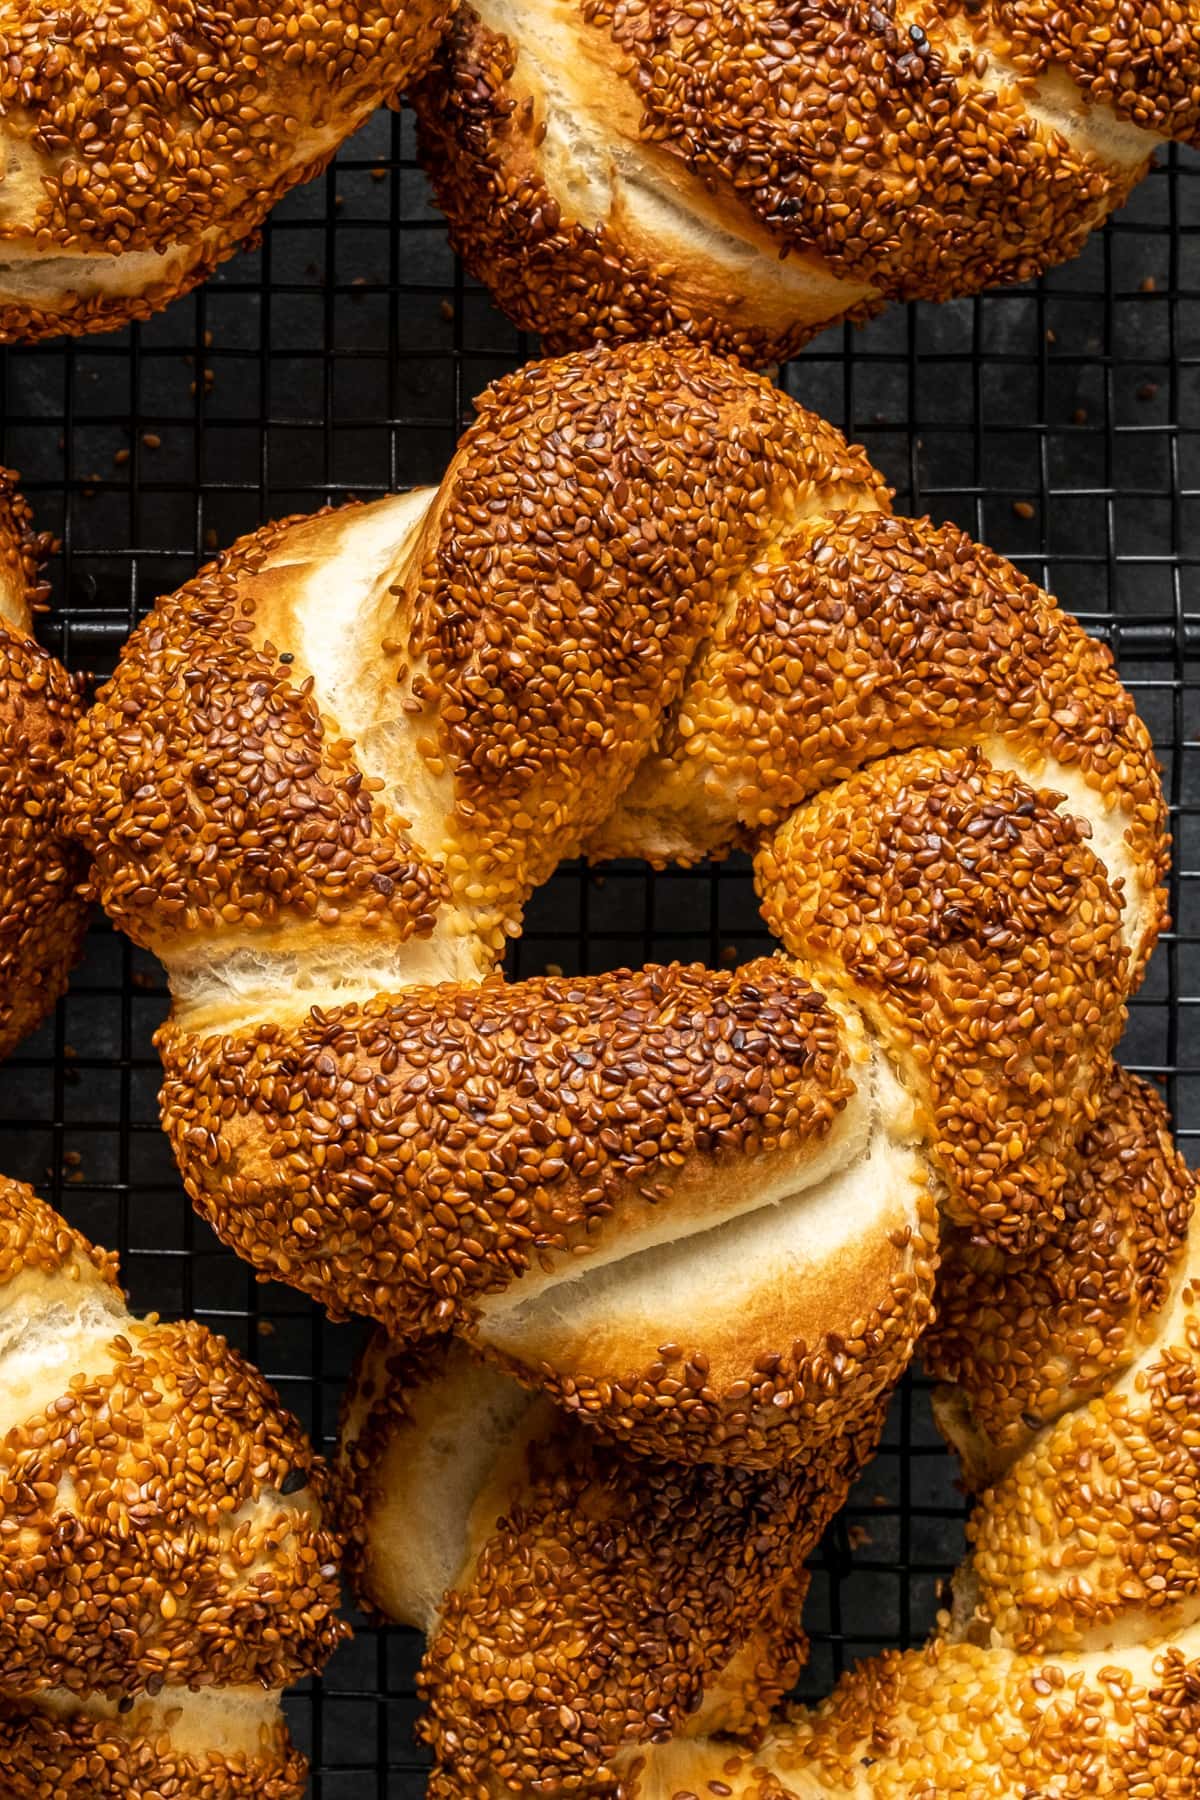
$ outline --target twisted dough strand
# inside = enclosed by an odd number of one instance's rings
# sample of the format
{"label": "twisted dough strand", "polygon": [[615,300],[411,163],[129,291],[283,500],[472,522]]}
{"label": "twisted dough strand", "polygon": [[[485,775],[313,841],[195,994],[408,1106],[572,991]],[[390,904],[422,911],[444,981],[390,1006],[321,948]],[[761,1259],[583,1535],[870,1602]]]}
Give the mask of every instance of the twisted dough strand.
{"label": "twisted dough strand", "polygon": [[431,73],[415,90],[423,156],[456,246],[512,318],[557,349],[679,330],[755,364],[785,359],[825,325],[870,315],[891,299],[941,300],[1027,279],[1080,252],[1089,233],[1124,202],[1163,142],[1195,142],[1200,111],[1200,10],[1188,0],[790,0],[692,0],[686,7],[643,0],[473,0],[458,11]]}
{"label": "twisted dough strand", "polygon": [[[886,1654],[853,1670],[819,1709],[788,1715],[749,1753],[718,1742],[676,1742],[641,1752],[628,1766],[628,1800],[670,1800],[711,1791],[743,1800],[801,1800],[834,1793],[872,1800],[1061,1800],[1077,1795],[1183,1800],[1200,1780],[1200,1586],[1195,1525],[1200,1500],[1193,1441],[1200,1402],[1200,1318],[1190,1256],[1195,1184],[1169,1140],[1165,1111],[1150,1090],[1119,1072],[1113,1079],[1102,1127],[1091,1138],[1096,1176],[1114,1183],[1106,1196],[1085,1181],[1054,1272],[1047,1258],[990,1265],[983,1280],[948,1261],[944,1321],[930,1339],[931,1362],[963,1384],[941,1408],[952,1438],[967,1421],[965,1467],[992,1473],[969,1528],[971,1555],[956,1579],[955,1606],[926,1650]],[[1099,1225],[1107,1288],[1065,1262],[1088,1215]],[[995,1430],[980,1461],[981,1421],[1010,1421],[1012,1406],[1039,1394],[1047,1415],[1024,1415],[1018,1432]],[[1061,1336],[1036,1310],[1049,1281],[1071,1308]],[[1078,1330],[1085,1302],[1105,1347],[1099,1367]],[[982,1321],[973,1347],[965,1334],[968,1316]]]}
{"label": "twisted dough strand", "polygon": [[67,1800],[67,1796],[162,1792],[198,1800],[290,1800],[304,1792],[307,1765],[290,1743],[279,1707],[279,1690],[322,1663],[339,1640],[337,1547],[320,1519],[327,1474],[261,1377],[203,1326],[130,1317],[116,1282],[116,1260],[96,1250],[22,1185],[0,1180],[0,1491],[0,1783],[13,1800]]}

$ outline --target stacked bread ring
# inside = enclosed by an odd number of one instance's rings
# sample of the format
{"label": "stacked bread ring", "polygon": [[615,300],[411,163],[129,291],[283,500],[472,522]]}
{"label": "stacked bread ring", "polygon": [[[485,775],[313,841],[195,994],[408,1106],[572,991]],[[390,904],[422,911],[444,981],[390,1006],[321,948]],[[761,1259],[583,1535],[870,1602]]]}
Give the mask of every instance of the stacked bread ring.
{"label": "stacked bread ring", "polygon": [[[296,1800],[306,1788],[307,1763],[291,1743],[280,1707],[281,1689],[318,1669],[346,1632],[337,1617],[339,1548],[321,1515],[328,1473],[266,1382],[223,1342],[200,1325],[131,1318],[118,1285],[115,1259],[97,1250],[25,1186],[0,1177],[0,1791],[13,1800],[152,1800]],[[63,989],[84,932],[83,857],[61,828],[66,761],[81,709],[79,685],[33,638],[30,627],[45,541],[34,536],[12,474],[0,474],[0,1057],[39,1022]]]}
{"label": "stacked bread ring", "polygon": [[[778,1691],[767,1646],[790,1630],[782,1601],[794,1555],[871,1446],[885,1399],[931,1317],[940,1236],[977,1258],[979,1283],[1013,1267],[1051,1269],[1085,1191],[1090,1129],[1102,1129],[1123,1006],[1163,918],[1164,812],[1150,743],[1106,652],[1009,567],[953,530],[892,517],[885,488],[860,451],[759,379],[681,343],[599,351],[525,369],[490,392],[439,490],[274,525],[242,542],[145,621],[77,737],[69,809],[110,916],[168,965],[175,1009],[161,1035],[164,1122],[196,1205],[254,1266],[410,1341],[450,1331],[499,1373],[481,1374],[456,1351],[438,1373],[436,1406],[495,1451],[466,1468],[427,1573],[368,1578],[436,1626],[433,1662],[453,1674],[439,1715],[448,1782],[505,1783],[510,1745],[528,1739],[521,1779],[539,1791],[616,1781],[627,1749],[671,1729],[707,1693],[700,1717],[758,1722]],[[589,1520],[610,1517],[627,1458],[730,1545],[729,1509],[775,1522],[740,1541],[763,1611],[732,1595],[709,1632],[691,1601],[695,1638],[659,1690],[646,1676],[664,1639],[656,1625],[607,1656],[621,1674],[592,1713],[552,1655],[538,1702],[559,1708],[561,1755],[528,1736],[529,1671],[492,1653],[493,1685],[464,1682],[458,1628],[516,1642],[487,1508],[548,1419],[503,1380],[506,1374],[571,1416],[580,1568],[596,1560]],[[687,858],[750,842],[767,914],[789,955],[732,973],[679,968],[507,984],[493,971],[530,890],[574,852]],[[396,1419],[374,1369],[352,1420],[364,1492]],[[463,1532],[484,1544],[474,1602],[443,1616],[438,1591],[461,1568]],[[562,1440],[555,1433],[533,1487],[562,1494]],[[584,1578],[561,1586],[596,1623]],[[1011,1447],[981,1401],[977,1430]],[[640,1605],[667,1616],[643,1572]]]}
{"label": "stacked bread ring", "polygon": [[0,1180],[0,1367],[4,1392],[0,1474],[0,1787],[15,1800],[171,1795],[186,1800],[287,1800],[304,1793],[307,1765],[290,1743],[279,1706],[279,1689],[318,1668],[345,1632],[338,1619],[337,1547],[320,1518],[327,1473],[263,1379],[203,1326],[131,1319],[116,1281],[115,1260],[97,1251],[24,1186]]}

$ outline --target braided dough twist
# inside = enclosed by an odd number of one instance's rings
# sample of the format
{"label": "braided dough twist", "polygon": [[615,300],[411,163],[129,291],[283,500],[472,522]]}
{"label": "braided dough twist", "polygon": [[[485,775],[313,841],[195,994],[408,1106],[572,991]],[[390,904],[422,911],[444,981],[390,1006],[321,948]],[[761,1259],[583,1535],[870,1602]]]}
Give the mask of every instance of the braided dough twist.
{"label": "braided dough twist", "polygon": [[[110,917],[168,964],[175,1008],[161,1035],[164,1122],[195,1203],[255,1267],[408,1339],[450,1328],[572,1412],[645,1451],[752,1466],[839,1457],[905,1365],[930,1315],[940,1214],[1010,1252],[1042,1243],[1063,1210],[1080,1131],[1095,1116],[1124,1005],[1162,919],[1163,805],[1150,743],[1106,652],[1011,568],[952,529],[897,519],[864,453],[767,384],[692,347],[644,345],[529,367],[488,393],[440,489],[274,525],[241,542],[145,621],[78,735],[70,810]],[[691,858],[737,841],[756,843],[767,914],[794,960],[506,983],[493,970],[531,889],[576,851]]]}
{"label": "braided dough twist", "polygon": [[459,10],[432,72],[413,94],[422,123],[422,153],[457,249],[510,315],[554,349],[680,329],[753,363],[785,358],[836,319],[865,317],[890,300],[941,300],[1027,279],[1081,251],[1089,233],[1126,199],[1164,142],[1196,143],[1200,119],[1200,9],[1194,0],[795,0],[688,0],[473,0]]}

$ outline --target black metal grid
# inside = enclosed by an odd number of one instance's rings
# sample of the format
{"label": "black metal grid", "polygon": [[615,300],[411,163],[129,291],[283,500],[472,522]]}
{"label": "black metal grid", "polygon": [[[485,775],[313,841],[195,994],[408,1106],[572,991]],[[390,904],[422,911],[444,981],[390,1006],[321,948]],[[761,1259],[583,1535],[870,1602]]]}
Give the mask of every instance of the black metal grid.
{"label": "black metal grid", "polygon": [[[45,636],[73,667],[106,672],[134,620],[236,534],[282,512],[438,479],[475,392],[530,351],[455,264],[412,157],[411,119],[382,112],[352,141],[329,174],[279,207],[258,250],[234,260],[205,289],[144,326],[116,336],[0,354],[0,456],[21,470],[40,523],[62,537]],[[1130,1065],[1164,1081],[1185,1146],[1200,1138],[1200,745],[1200,609],[1200,158],[1170,156],[1080,260],[1040,284],[942,308],[896,309],[862,332],[830,331],[782,374],[790,391],[864,441],[897,486],[900,506],[955,520],[1012,557],[1111,640],[1160,747],[1177,834],[1171,932],[1134,1007],[1125,1050]],[[155,1120],[158,1067],[149,1039],[166,1006],[159,969],[99,923],[59,1014],[8,1064],[0,1091],[0,1168],[25,1177],[96,1240],[118,1248],[135,1305],[203,1317],[257,1360],[319,1439],[329,1440],[359,1330],[332,1326],[290,1289],[257,1285],[190,1212]],[[821,1694],[844,1664],[883,1645],[919,1640],[933,1620],[938,1582],[961,1551],[961,1507],[917,1377],[897,1397],[885,1444],[820,1555],[808,1614],[815,1649],[802,1691]],[[634,865],[563,870],[531,905],[513,971],[584,970],[676,957],[735,962],[766,942],[745,867],[736,863],[657,877]],[[321,1800],[416,1799],[424,1783],[412,1742],[414,1636],[363,1629],[320,1682],[288,1703]]]}

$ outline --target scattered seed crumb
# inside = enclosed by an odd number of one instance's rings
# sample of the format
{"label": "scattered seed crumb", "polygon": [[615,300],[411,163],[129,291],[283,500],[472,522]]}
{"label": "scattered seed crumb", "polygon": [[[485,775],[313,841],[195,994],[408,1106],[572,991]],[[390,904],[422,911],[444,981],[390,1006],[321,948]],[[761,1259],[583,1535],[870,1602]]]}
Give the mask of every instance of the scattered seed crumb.
{"label": "scattered seed crumb", "polygon": [[561,977],[563,974],[563,969],[561,965],[553,962],[549,962],[545,964],[544,972],[547,976],[554,977]]}
{"label": "scattered seed crumb", "polygon": [[1058,341],[1055,331],[1051,328],[1047,328],[1045,335],[1046,342],[1051,345],[1055,345]]}
{"label": "scattered seed crumb", "polygon": [[131,979],[134,986],[143,990],[154,988],[157,984],[156,978],[152,973],[142,970],[134,970]]}
{"label": "scattered seed crumb", "polygon": [[1075,408],[1072,418],[1075,425],[1082,426],[1088,422],[1089,415],[1087,409],[1083,407]]}
{"label": "scattered seed crumb", "polygon": [[737,963],[739,955],[738,947],[732,944],[728,944],[722,947],[720,954],[720,961],[727,966],[732,966]]}
{"label": "scattered seed crumb", "polygon": [[82,1163],[82,1154],[77,1150],[67,1150],[64,1154],[64,1164],[69,1168],[76,1168]]}
{"label": "scattered seed crumb", "polygon": [[203,344],[206,349],[211,348],[213,344],[213,333],[211,329],[205,329],[203,336]]}
{"label": "scattered seed crumb", "polygon": [[206,549],[214,550],[218,547],[219,541],[218,534],[215,528],[209,527],[205,529],[204,538],[204,545]]}
{"label": "scattered seed crumb", "polygon": [[142,438],[142,442],[145,448],[152,450],[158,450],[161,446],[161,438],[157,433],[149,432],[144,432]]}
{"label": "scattered seed crumb", "polygon": [[1155,398],[1159,391],[1159,383],[1151,381],[1147,381],[1139,386],[1136,392],[1138,401],[1149,401]]}
{"label": "scattered seed crumb", "polygon": [[852,1552],[870,1545],[873,1541],[870,1533],[863,1524],[853,1523],[847,1527],[847,1541]]}
{"label": "scattered seed crumb", "polygon": [[455,316],[455,309],[453,303],[447,299],[443,299],[440,303],[439,308],[440,315],[443,320],[448,323],[453,323]]}
{"label": "scattered seed crumb", "polygon": [[63,1053],[65,1058],[72,1059],[77,1058],[78,1052],[70,1043],[64,1045],[64,1049]]}
{"label": "scattered seed crumb", "polygon": [[1144,278],[1140,284],[1140,291],[1144,293],[1152,293],[1156,291],[1157,285],[1154,275],[1149,275]]}
{"label": "scattered seed crumb", "polygon": [[387,167],[373,167],[370,173],[372,181],[380,182],[386,179],[389,172]]}
{"label": "scattered seed crumb", "polygon": [[1034,504],[1027,500],[1013,501],[1013,511],[1015,515],[1023,520],[1030,520],[1034,518],[1036,510]]}
{"label": "scattered seed crumb", "polygon": [[341,210],[344,206],[345,202],[344,197],[341,193],[335,193],[334,198],[334,204],[335,210]]}
{"label": "scattered seed crumb", "polygon": [[257,1326],[258,1335],[265,1337],[272,1337],[275,1333],[276,1328],[273,1322],[268,1319],[259,1319]]}
{"label": "scattered seed crumb", "polygon": [[122,466],[130,460],[130,449],[123,447],[117,450],[114,454],[114,463],[118,466]]}

